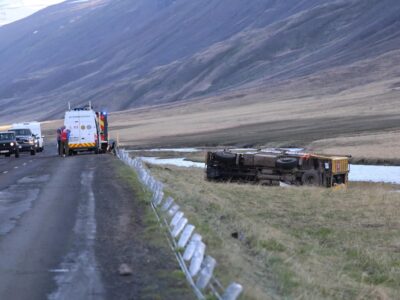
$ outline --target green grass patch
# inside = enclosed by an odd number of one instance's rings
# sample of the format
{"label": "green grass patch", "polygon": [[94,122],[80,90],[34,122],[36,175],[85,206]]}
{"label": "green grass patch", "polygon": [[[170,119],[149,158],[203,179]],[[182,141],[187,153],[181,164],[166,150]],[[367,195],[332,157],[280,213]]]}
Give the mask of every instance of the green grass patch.
{"label": "green grass patch", "polygon": [[140,299],[185,299],[183,295],[194,295],[190,289],[183,273],[179,267],[173,252],[169,246],[166,237],[168,233],[166,228],[161,226],[155,215],[151,205],[152,194],[141,184],[135,172],[129,167],[118,162],[117,172],[119,179],[129,186],[132,190],[135,196],[135,200],[139,202],[137,213],[139,217],[135,222],[140,222],[142,229],[133,233],[136,239],[141,244],[145,245],[144,248],[149,257],[147,257],[157,265],[150,265],[144,275],[148,277],[148,282],[151,284],[146,284],[141,291]]}
{"label": "green grass patch", "polygon": [[400,299],[400,273],[398,268],[400,257],[398,233],[400,229],[397,212],[400,211],[400,194],[392,192],[398,187],[378,184],[353,184],[346,190],[337,191],[321,188],[296,187],[286,188],[230,183],[216,183],[205,181],[203,170],[152,166],[151,173],[165,184],[167,193],[174,198],[202,236],[208,247],[206,252],[217,259],[218,265],[216,272],[225,285],[234,280],[245,286],[244,299],[356,299],[374,299],[379,298]]}

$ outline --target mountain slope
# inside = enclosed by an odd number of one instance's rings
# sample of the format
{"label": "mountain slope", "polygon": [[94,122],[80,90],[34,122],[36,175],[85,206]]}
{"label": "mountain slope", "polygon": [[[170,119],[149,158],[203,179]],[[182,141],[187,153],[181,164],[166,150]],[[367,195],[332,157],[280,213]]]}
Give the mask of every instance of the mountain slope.
{"label": "mountain slope", "polygon": [[[14,118],[20,114],[36,116],[41,119],[60,116],[69,100],[75,105],[91,100],[98,107],[113,110],[120,110],[142,105],[149,105],[203,97],[240,89],[270,90],[290,86],[309,85],[318,95],[320,86],[313,86],[312,82],[323,82],[322,87],[330,93],[373,81],[397,79],[400,75],[395,63],[399,55],[400,35],[400,3],[395,0],[354,0],[350,1],[300,0],[279,1],[273,0],[200,0],[196,1],[174,0],[91,0],[85,1],[69,1],[46,9],[26,19],[0,28],[0,116],[5,120]],[[384,71],[367,77],[364,72],[369,65],[386,66]]]}

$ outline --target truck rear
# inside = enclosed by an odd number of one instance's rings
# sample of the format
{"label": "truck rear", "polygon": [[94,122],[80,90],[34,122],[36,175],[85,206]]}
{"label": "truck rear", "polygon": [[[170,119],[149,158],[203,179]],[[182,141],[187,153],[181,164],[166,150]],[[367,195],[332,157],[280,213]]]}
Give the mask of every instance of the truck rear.
{"label": "truck rear", "polygon": [[70,132],[68,145],[69,147],[69,154],[76,154],[77,152],[88,151],[92,151],[96,153],[100,152],[101,146],[99,134],[99,127],[96,114],[91,108],[75,108],[77,109],[70,110],[65,113],[64,125]]}

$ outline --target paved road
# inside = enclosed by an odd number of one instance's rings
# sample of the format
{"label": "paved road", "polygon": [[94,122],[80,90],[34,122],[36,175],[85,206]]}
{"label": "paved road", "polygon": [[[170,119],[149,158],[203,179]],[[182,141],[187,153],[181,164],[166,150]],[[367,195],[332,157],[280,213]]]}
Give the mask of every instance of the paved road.
{"label": "paved road", "polygon": [[[60,158],[55,155],[55,150],[48,149],[43,153],[33,156],[26,154],[17,159],[0,157],[0,299],[132,299],[151,298],[155,295],[167,299],[182,299],[193,298],[183,282],[171,282],[158,276],[160,270],[168,273],[178,268],[171,255],[162,249],[157,249],[140,238],[140,233],[146,229],[141,216],[144,209],[140,201],[136,201],[130,184],[117,181],[119,164],[112,155],[80,155],[72,157]],[[134,275],[127,278],[120,277],[117,270],[120,264],[125,262],[134,267]],[[166,286],[178,284],[178,294],[170,296],[162,293]],[[150,264],[145,267],[143,262]]]}

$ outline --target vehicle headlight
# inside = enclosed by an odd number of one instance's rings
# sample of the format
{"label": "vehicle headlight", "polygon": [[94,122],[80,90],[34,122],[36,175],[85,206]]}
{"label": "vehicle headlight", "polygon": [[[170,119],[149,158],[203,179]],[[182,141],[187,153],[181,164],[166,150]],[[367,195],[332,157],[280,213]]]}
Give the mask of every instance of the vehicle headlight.
{"label": "vehicle headlight", "polygon": [[12,142],[11,141],[10,146],[14,146],[14,143]]}
{"label": "vehicle headlight", "polygon": [[29,140],[30,145],[31,144],[34,144],[34,140]]}

